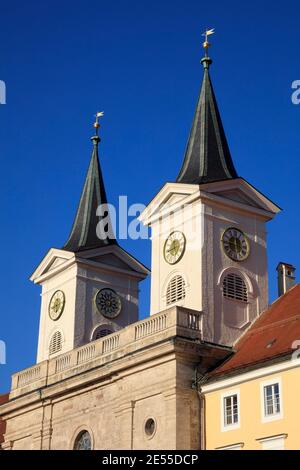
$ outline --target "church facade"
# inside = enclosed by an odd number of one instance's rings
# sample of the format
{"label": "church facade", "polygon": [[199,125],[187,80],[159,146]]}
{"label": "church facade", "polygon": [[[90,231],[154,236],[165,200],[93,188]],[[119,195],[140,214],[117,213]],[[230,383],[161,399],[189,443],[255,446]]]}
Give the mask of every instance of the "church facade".
{"label": "church facade", "polygon": [[[150,272],[145,266],[128,253],[102,228],[98,209],[108,204],[98,154],[99,141],[97,121],[95,126],[96,134],[92,139],[92,155],[80,201],[69,238],[61,249],[51,249],[32,275],[31,280],[42,287],[40,322],[37,361],[35,365],[14,375],[8,402],[0,406],[0,415],[7,425],[2,449],[172,449],[204,450],[206,428],[201,379],[231,356],[234,346],[268,306],[268,286],[266,225],[281,209],[236,173],[227,142],[210,76],[211,61],[207,53],[202,60],[204,74],[201,89],[182,167],[175,182],[167,182],[140,216],[141,221],[152,229],[151,296],[150,316],[139,322],[138,301],[139,284]],[[106,227],[111,225],[106,213]]]}

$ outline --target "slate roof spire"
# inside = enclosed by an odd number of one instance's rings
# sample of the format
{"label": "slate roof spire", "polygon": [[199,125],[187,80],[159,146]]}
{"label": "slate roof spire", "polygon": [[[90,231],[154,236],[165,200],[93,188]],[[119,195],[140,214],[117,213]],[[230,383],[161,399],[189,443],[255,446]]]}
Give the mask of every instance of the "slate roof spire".
{"label": "slate roof spire", "polygon": [[[94,126],[96,133],[91,139],[93,143],[93,151],[77,211],[69,237],[62,249],[75,252],[89,249],[98,248],[114,244],[118,244],[112,231],[111,220],[108,213],[105,209],[107,204],[107,198],[102,174],[98,154],[98,145],[101,140],[98,134],[100,125],[97,119],[104,114],[98,112]],[[96,214],[97,210],[101,206],[103,209],[102,217]],[[99,233],[101,226],[104,229]],[[99,225],[102,218],[103,223]],[[98,227],[98,236],[96,230],[98,225]]]}
{"label": "slate roof spire", "polygon": [[237,178],[238,176],[233,163],[222,123],[209,73],[209,69],[212,62],[208,55],[208,48],[210,45],[207,40],[207,33],[214,34],[210,31],[206,33],[206,40],[203,46],[206,51],[205,56],[201,61],[204,68],[204,75],[202,85],[190,134],[182,167],[178,176],[176,182],[181,183],[199,184],[228,179]]}

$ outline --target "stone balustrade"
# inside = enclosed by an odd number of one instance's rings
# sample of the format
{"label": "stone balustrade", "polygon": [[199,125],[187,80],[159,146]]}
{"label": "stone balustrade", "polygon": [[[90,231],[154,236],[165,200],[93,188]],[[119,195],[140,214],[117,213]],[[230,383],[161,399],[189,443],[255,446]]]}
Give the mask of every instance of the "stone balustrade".
{"label": "stone balustrade", "polygon": [[95,367],[95,363],[101,359],[100,365],[110,361],[112,353],[115,357],[121,357],[125,353],[130,353],[148,345],[154,344],[159,341],[177,336],[186,337],[190,339],[198,340],[202,339],[202,329],[201,325],[202,313],[179,307],[174,307],[131,325],[115,333],[75,349],[59,355],[42,362],[30,368],[13,375],[12,380],[12,388],[10,396],[12,398],[28,393],[42,387],[53,384],[60,381],[61,379],[76,375],[85,367],[85,371],[90,367]]}
{"label": "stone balustrade", "polygon": [[32,382],[36,381],[40,378],[41,374],[41,366],[39,365],[34,367],[33,367],[18,374],[17,381],[17,388],[20,388]]}

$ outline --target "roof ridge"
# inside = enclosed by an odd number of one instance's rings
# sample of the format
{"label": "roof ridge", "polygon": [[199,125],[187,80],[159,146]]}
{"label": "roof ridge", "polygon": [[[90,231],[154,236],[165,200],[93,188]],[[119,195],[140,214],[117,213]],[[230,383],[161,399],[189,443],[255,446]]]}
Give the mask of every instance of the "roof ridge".
{"label": "roof ridge", "polygon": [[267,324],[267,325],[256,328],[253,329],[253,332],[251,332],[251,335],[258,332],[266,330],[271,327],[274,327],[282,325],[298,319],[300,319],[300,314],[298,314],[291,317],[274,322]]}
{"label": "roof ridge", "polygon": [[[250,366],[250,365],[255,367],[256,365],[261,364],[267,363],[271,360],[275,360],[281,357],[284,357],[291,353],[291,348],[289,348],[277,354],[259,359],[255,361],[251,361],[235,366],[228,370],[222,371],[222,366],[226,364],[227,361],[222,364],[217,368],[212,371],[209,375],[212,377],[214,377],[226,375],[226,376],[235,375],[235,371],[236,372],[242,369],[245,369]],[[229,360],[233,357],[232,356],[227,359]],[[221,370],[221,372],[218,371]]]}
{"label": "roof ridge", "polygon": [[[233,347],[239,343],[249,331],[249,330],[253,328],[255,330],[253,331],[257,331],[261,328],[265,328],[266,327],[261,327],[255,328],[255,326],[256,322],[262,318],[265,314],[269,312],[272,307],[279,301],[282,301],[284,297],[288,294],[298,286],[300,286],[300,282],[298,283],[297,283],[288,290],[285,294],[281,296],[276,298],[266,309],[262,311],[248,327],[238,339],[233,343]],[[273,325],[275,324],[274,322]]]}

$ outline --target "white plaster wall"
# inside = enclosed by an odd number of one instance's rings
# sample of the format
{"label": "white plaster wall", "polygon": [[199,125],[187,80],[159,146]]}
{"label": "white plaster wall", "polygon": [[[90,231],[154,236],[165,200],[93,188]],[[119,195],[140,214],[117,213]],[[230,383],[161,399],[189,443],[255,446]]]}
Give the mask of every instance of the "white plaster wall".
{"label": "white plaster wall", "polygon": [[[223,344],[231,344],[241,334],[241,330],[257,317],[268,305],[268,281],[267,264],[266,233],[265,222],[254,216],[212,206],[206,205],[204,218],[205,234],[205,240],[203,252],[203,303],[207,318],[205,336],[209,340]],[[232,300],[224,299],[222,293],[222,283],[218,284],[222,271],[231,267],[243,275],[245,281],[249,280],[254,293],[249,295],[248,304]],[[250,240],[250,255],[244,262],[234,262],[225,255],[221,245],[221,238],[224,231],[231,226],[241,229]],[[241,320],[246,317],[246,322]],[[236,321],[236,327],[232,326]]]}
{"label": "white plaster wall", "polygon": [[[40,323],[37,362],[39,362],[48,359],[49,344],[50,338],[56,330],[60,330],[63,335],[63,347],[59,354],[69,351],[74,347],[75,304],[76,278],[77,270],[76,266],[72,266],[72,267],[58,274],[45,282],[42,287]],[[52,296],[56,290],[64,290],[66,300],[64,310],[62,316],[55,322],[50,319],[48,311],[48,307]]]}
{"label": "white plaster wall", "polygon": [[[83,268],[79,268],[77,278],[76,304],[75,309],[76,313],[75,328],[75,348],[90,341],[92,333],[97,326],[104,325],[110,326],[115,331],[137,321],[138,321],[138,284],[136,279],[123,275],[119,275],[114,274],[94,272]],[[121,299],[122,305],[121,313],[114,319],[109,319],[100,314],[96,307],[94,299],[98,291],[104,288],[111,288],[117,292]]]}
{"label": "white plaster wall", "polygon": [[[62,332],[63,338],[63,347],[59,354],[69,351],[90,341],[93,330],[98,326],[103,325],[110,326],[113,330],[117,330],[131,323],[138,321],[138,283],[136,278],[123,274],[117,274],[113,272],[89,269],[73,265],[73,266],[45,281],[42,288],[41,311],[37,363],[49,358],[49,345],[50,339],[54,332],[58,330]],[[94,301],[97,291],[103,288],[112,288],[121,296],[122,308],[120,315],[114,319],[107,319],[98,312]],[[64,290],[66,300],[64,311],[60,318],[55,322],[50,319],[48,312],[48,308],[51,297],[56,290]]]}
{"label": "white plaster wall", "polygon": [[[265,221],[257,215],[250,213],[245,210],[228,207],[228,198],[224,200],[227,206],[216,202],[196,200],[190,204],[190,210],[180,210],[177,215],[171,214],[163,222],[160,218],[152,223],[152,265],[151,288],[151,315],[156,314],[166,308],[166,300],[165,295],[168,282],[176,274],[182,274],[187,283],[186,290],[186,298],[178,302],[179,305],[204,312],[204,336],[206,340],[223,344],[231,345],[248,325],[252,321],[268,306],[268,286],[266,232]],[[248,305],[237,301],[229,301],[222,296],[222,286],[218,281],[224,269],[237,268],[249,283],[254,292],[249,295]],[[249,239],[251,252],[247,260],[240,262],[234,262],[225,255],[221,245],[221,239],[224,231],[230,227],[236,227],[243,231]],[[185,253],[181,260],[174,265],[169,265],[164,258],[163,251],[165,242],[169,234],[177,229],[186,235],[186,248]]]}
{"label": "white plaster wall", "polygon": [[[176,215],[173,214],[164,221],[160,220],[156,222],[152,225],[152,264],[151,287],[151,315],[158,313],[166,308],[166,300],[165,295],[168,282],[175,274],[182,274],[186,282],[186,298],[177,303],[177,305],[192,308],[196,310],[202,310],[201,284],[202,280],[201,259],[201,249],[203,242],[202,231],[201,202],[197,201],[186,210]],[[167,237],[174,231],[179,231],[183,232],[186,238],[186,246],[184,255],[179,262],[174,265],[168,264],[164,258],[164,247]]]}

